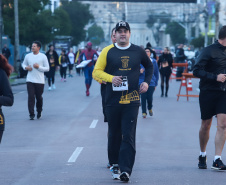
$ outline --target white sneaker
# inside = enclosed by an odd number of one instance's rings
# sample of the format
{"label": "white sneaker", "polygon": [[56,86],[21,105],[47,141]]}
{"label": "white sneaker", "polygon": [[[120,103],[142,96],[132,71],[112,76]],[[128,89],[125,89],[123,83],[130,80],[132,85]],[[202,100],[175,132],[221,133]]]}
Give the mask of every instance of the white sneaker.
{"label": "white sneaker", "polygon": [[48,90],[51,91],[52,89],[52,87],[49,87]]}
{"label": "white sneaker", "polygon": [[120,178],[120,172],[118,164],[113,164],[111,168],[110,169],[111,173],[112,171],[112,178],[115,180],[119,180]]}
{"label": "white sneaker", "polygon": [[56,88],[55,84],[52,84],[52,89],[56,89]]}

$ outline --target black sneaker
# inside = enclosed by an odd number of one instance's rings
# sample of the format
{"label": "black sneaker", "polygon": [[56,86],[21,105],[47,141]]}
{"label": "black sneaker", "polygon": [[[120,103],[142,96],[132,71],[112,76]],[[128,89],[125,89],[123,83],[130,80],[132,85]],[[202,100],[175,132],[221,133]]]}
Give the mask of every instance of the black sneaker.
{"label": "black sneaker", "polygon": [[216,161],[215,159],[215,163],[213,160],[213,164],[211,168],[211,169],[218,170],[226,170],[226,166],[225,166],[220,158],[219,157]]}
{"label": "black sneaker", "polygon": [[119,180],[120,178],[119,179],[120,175],[120,172],[118,164],[113,164],[111,168],[110,169],[111,173],[112,171],[112,178],[115,180]]}
{"label": "black sneaker", "polygon": [[129,180],[129,174],[126,172],[122,172],[120,176],[120,180],[126,182],[130,181]]}
{"label": "black sneaker", "polygon": [[38,112],[37,117],[37,119],[40,119],[42,117],[41,112]]}
{"label": "black sneaker", "polygon": [[35,114],[31,115],[30,116],[30,120],[34,120],[35,116]]}
{"label": "black sneaker", "polygon": [[198,168],[201,169],[207,169],[207,167],[206,160],[207,162],[206,156],[204,157],[203,158],[201,154],[199,157],[199,159]]}

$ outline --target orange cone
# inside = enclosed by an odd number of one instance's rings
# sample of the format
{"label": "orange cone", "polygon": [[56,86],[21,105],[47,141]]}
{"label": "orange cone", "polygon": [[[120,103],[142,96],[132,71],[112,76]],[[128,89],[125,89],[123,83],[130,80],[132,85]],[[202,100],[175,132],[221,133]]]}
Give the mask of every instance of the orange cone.
{"label": "orange cone", "polygon": [[170,74],[174,77],[176,77],[177,70],[176,66],[174,69],[173,67],[172,74]]}
{"label": "orange cone", "polygon": [[182,81],[182,86],[186,86],[185,76],[184,78],[183,76]]}
{"label": "orange cone", "polygon": [[192,91],[193,89],[192,88],[192,84],[191,77],[188,82],[187,89],[188,91]]}

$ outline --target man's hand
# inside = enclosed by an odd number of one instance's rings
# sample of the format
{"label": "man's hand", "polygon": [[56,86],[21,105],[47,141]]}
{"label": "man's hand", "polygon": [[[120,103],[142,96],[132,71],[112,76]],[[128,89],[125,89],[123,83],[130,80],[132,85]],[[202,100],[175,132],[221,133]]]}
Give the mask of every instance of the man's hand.
{"label": "man's hand", "polygon": [[101,83],[106,85],[108,83],[104,81],[101,81],[103,82]]}
{"label": "man's hand", "polygon": [[39,64],[36,63],[32,66],[37,69],[39,68]]}
{"label": "man's hand", "polygon": [[112,83],[117,86],[121,84],[122,82],[122,76],[114,76],[112,80]]}
{"label": "man's hand", "polygon": [[32,67],[30,66],[28,66],[24,68],[27,69],[25,70],[32,71]]}
{"label": "man's hand", "polygon": [[140,86],[140,90],[139,91],[141,94],[147,92],[149,86],[146,82],[142,82]]}
{"label": "man's hand", "polygon": [[217,81],[220,82],[224,83],[226,79],[226,74],[220,74],[218,75],[217,76]]}
{"label": "man's hand", "polygon": [[144,68],[141,68],[140,71],[140,73],[143,73],[144,72]]}

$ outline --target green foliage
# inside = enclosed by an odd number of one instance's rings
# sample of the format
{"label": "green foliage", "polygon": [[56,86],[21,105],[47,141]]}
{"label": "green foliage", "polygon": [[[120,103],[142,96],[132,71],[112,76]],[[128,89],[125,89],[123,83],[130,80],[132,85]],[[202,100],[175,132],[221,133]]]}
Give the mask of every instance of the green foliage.
{"label": "green foliage", "polygon": [[[47,43],[52,39],[51,32],[52,21],[51,17],[51,13],[50,11],[44,10],[44,6],[50,1],[46,0],[19,0],[18,3],[19,9],[18,7],[19,13],[19,28],[20,44],[27,45],[27,46],[31,44],[33,40],[40,40],[43,44]],[[4,0],[2,1],[3,5],[3,14],[4,32],[7,36],[8,34],[11,39],[12,43],[14,43],[14,36],[15,32],[14,25],[15,24],[14,19],[14,1],[12,0]]]}
{"label": "green foliage", "polygon": [[78,45],[80,42],[85,40],[86,36],[86,32],[84,29],[86,24],[93,20],[93,16],[90,12],[89,9],[89,5],[86,5],[76,1],[62,1],[62,5],[63,9],[67,12],[70,18],[72,26],[72,30],[70,35],[73,37],[72,41],[72,45]]}
{"label": "green foliage", "polygon": [[91,26],[88,30],[88,40],[89,40],[95,45],[99,45],[103,40],[104,42],[104,33],[103,29],[95,24]]}
{"label": "green foliage", "polygon": [[195,48],[200,48],[204,47],[204,36],[199,36],[199,37],[194,39],[191,41],[191,45],[194,45]]}
{"label": "green foliage", "polygon": [[185,35],[185,29],[176,22],[171,22],[168,24],[167,25],[165,32],[165,33],[170,35],[172,42],[174,45],[180,43],[185,43],[186,40]]}
{"label": "green foliage", "polygon": [[70,35],[72,30],[72,26],[70,18],[68,14],[64,9],[60,7],[61,8],[57,8],[54,12],[54,35],[66,35],[66,36]]}

